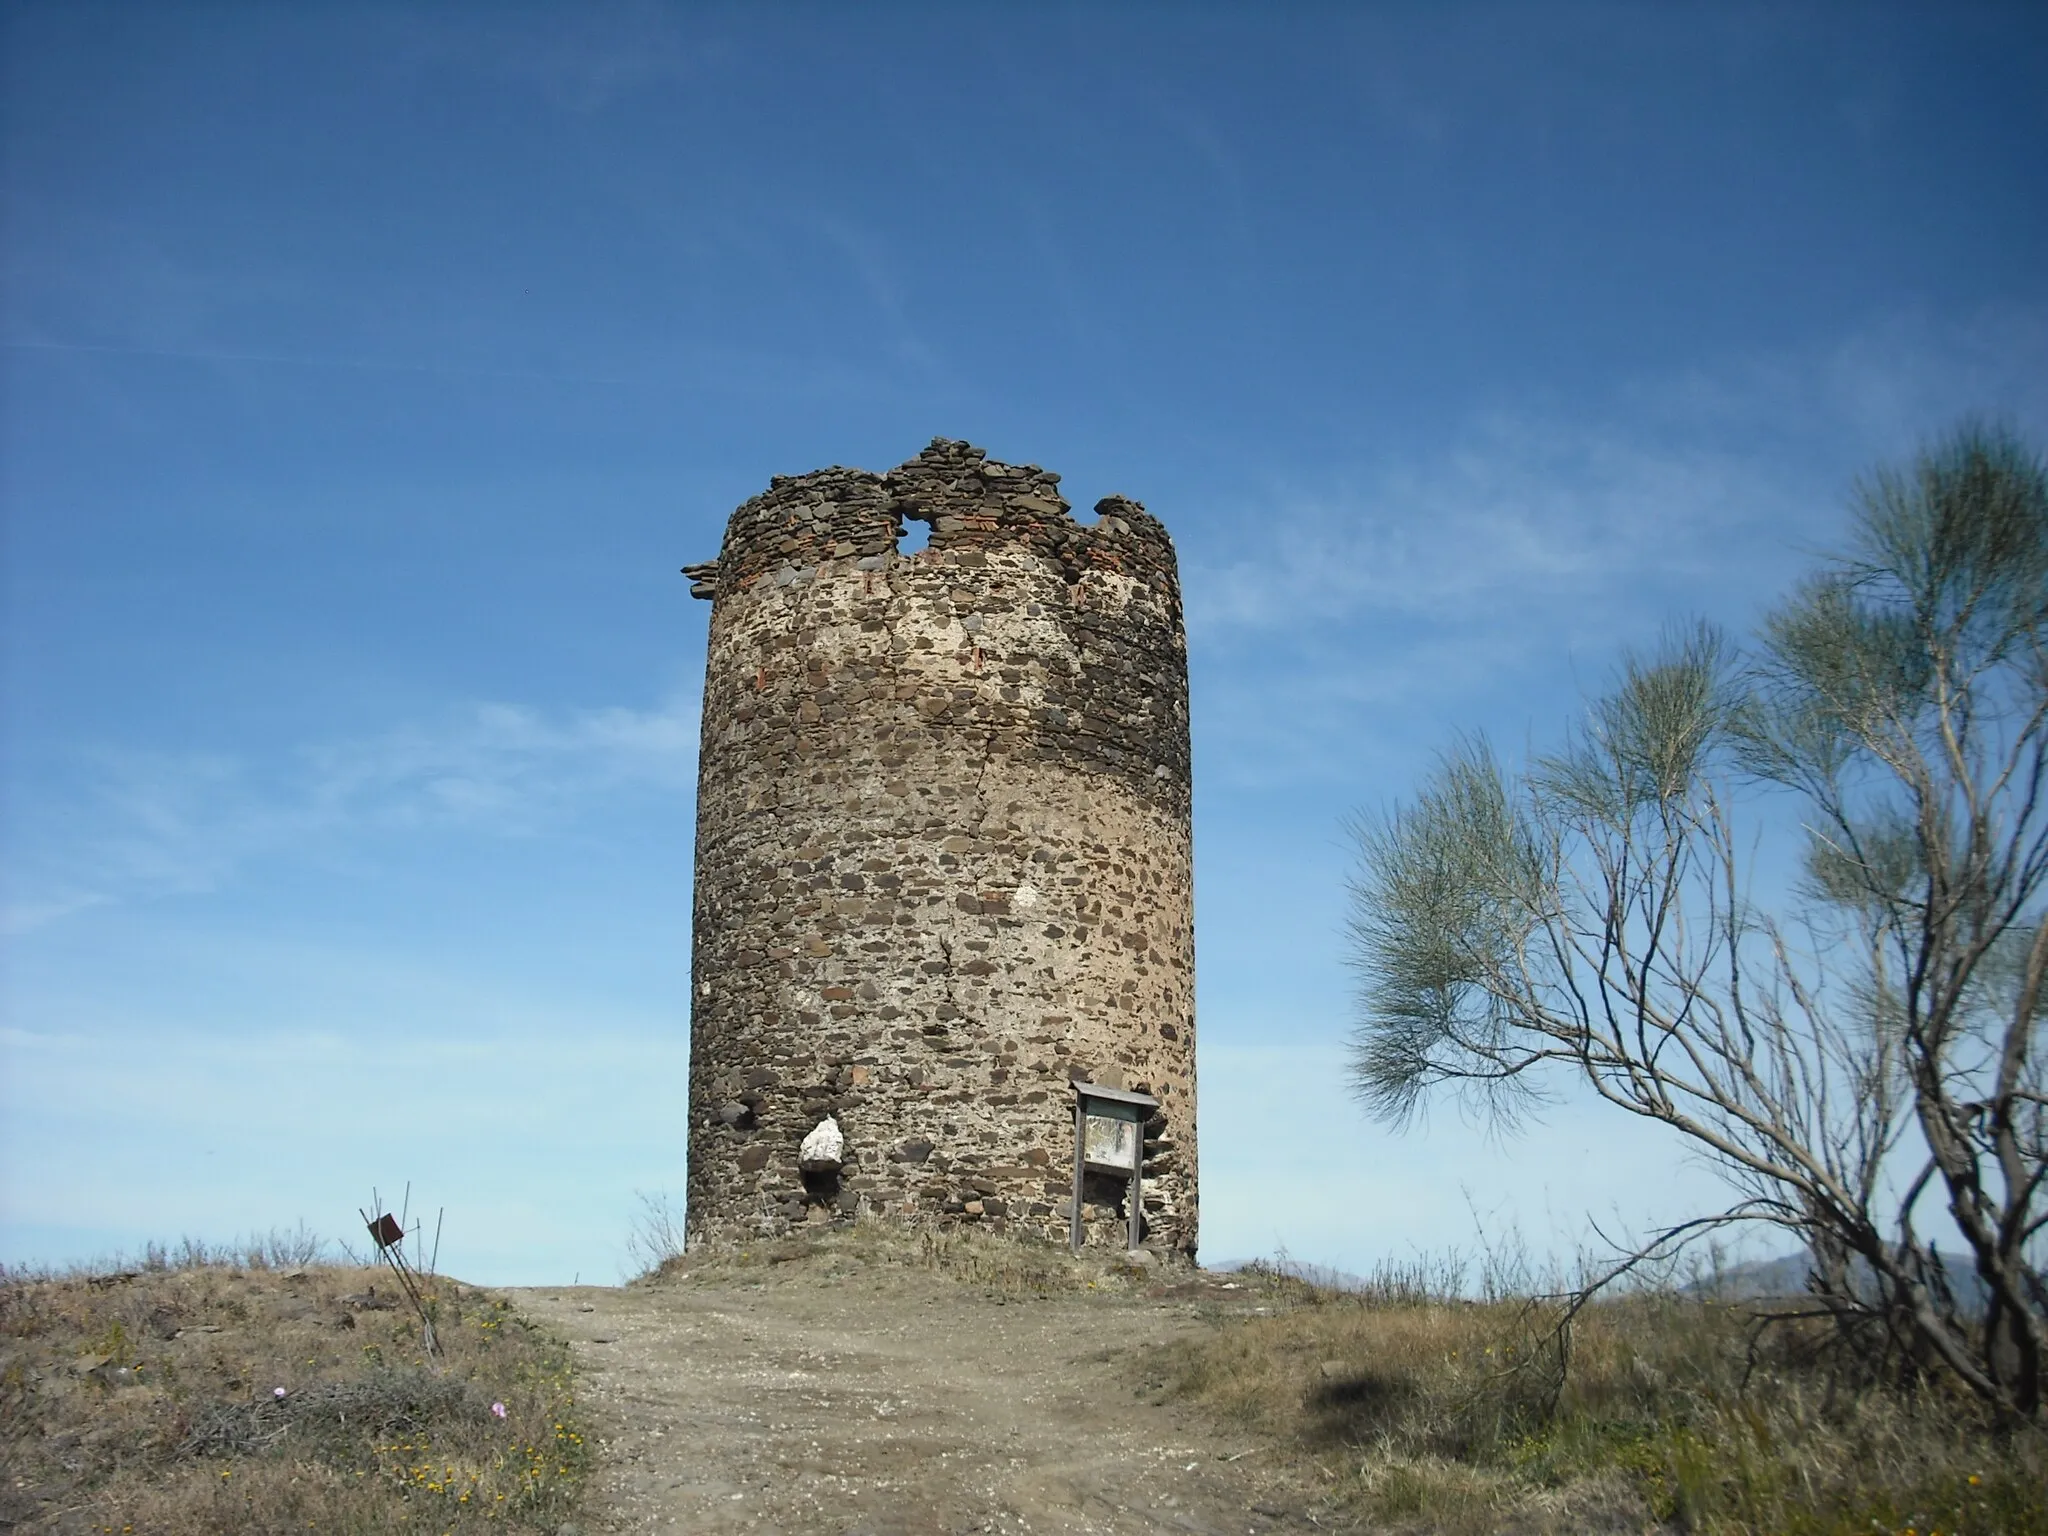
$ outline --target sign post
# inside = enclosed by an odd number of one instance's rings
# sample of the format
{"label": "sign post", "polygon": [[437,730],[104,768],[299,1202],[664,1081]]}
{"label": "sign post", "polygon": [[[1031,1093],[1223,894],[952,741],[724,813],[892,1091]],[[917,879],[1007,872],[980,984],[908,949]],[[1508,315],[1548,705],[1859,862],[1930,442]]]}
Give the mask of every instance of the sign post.
{"label": "sign post", "polygon": [[1136,1249],[1141,1238],[1144,1126],[1160,1103],[1149,1095],[1087,1082],[1075,1082],[1075,1148],[1069,1246],[1078,1253],[1083,1243],[1083,1192],[1086,1173],[1121,1174],[1128,1178],[1128,1248]]}

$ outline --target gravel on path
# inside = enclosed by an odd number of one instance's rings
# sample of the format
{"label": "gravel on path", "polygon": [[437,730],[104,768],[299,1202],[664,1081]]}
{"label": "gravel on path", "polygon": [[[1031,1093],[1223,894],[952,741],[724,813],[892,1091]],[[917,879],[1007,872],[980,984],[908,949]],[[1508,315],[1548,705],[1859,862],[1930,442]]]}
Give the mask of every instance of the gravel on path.
{"label": "gravel on path", "polygon": [[570,1340],[579,1369],[580,1397],[599,1438],[587,1528],[613,1532],[773,1532],[909,1536],[927,1533],[1190,1533],[1237,1536],[1320,1529],[1311,1491],[1290,1486],[1252,1439],[1227,1435],[1184,1408],[1156,1401],[1160,1351],[1178,1337],[1257,1308],[1255,1293],[1224,1276],[1173,1272],[1132,1288],[1008,1296],[910,1267],[839,1268],[802,1261],[767,1269],[708,1270],[621,1288],[537,1288],[515,1293],[520,1307]]}

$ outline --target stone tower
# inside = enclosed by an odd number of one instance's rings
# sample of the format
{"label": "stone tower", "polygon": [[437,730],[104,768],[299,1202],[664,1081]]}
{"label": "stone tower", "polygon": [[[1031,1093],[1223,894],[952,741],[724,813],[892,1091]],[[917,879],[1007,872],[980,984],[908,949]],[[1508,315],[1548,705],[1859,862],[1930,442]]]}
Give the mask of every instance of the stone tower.
{"label": "stone tower", "polygon": [[[1073,1157],[1072,1080],[1090,1080],[1151,1093],[1161,1106],[1144,1131],[1145,1242],[1193,1254],[1197,1237],[1189,724],[1185,646],[1175,555],[1165,528],[1134,501],[1105,498],[1092,525],[1075,523],[1052,472],[997,463],[969,444],[941,439],[887,475],[840,467],[780,478],[732,514],[718,560],[687,568],[695,595],[712,599],[697,820],[687,1223],[691,1240],[747,1238],[869,1211],[1066,1237]],[[1090,1176],[1082,1211],[1090,1241],[1122,1243],[1124,1183]],[[839,1167],[800,1167],[799,1146],[829,1116],[845,1137]],[[928,548],[902,551],[906,521],[929,525]]]}

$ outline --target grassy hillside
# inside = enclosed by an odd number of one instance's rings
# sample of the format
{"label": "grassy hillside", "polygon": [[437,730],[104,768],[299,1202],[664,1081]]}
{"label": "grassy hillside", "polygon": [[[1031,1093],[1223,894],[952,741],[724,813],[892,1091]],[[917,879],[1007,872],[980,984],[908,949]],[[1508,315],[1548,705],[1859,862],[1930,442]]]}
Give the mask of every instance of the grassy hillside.
{"label": "grassy hillside", "polygon": [[[1846,1375],[1802,1322],[1761,1324],[1759,1306],[1667,1289],[1596,1303],[1560,1332],[1558,1307],[1490,1283],[1488,1302],[1464,1300],[1457,1266],[1417,1264],[1333,1291],[1272,1267],[1225,1278],[987,1236],[868,1225],[703,1255],[654,1254],[652,1283],[761,1291],[762,1281],[843,1288],[878,1266],[922,1269],[956,1282],[970,1309],[1066,1295],[1084,1299],[1060,1354],[1082,1362],[1124,1357],[1129,1307],[1171,1302],[1185,1322],[1177,1344],[1130,1359],[1139,1391],[1214,1415],[1249,1444],[1243,1451],[1324,1528],[1450,1533],[1678,1531],[1815,1536],[2048,1536],[2048,1449],[2039,1437],[2000,1438],[1968,1400]],[[421,1321],[384,1270],[322,1266],[275,1246],[235,1254],[194,1249],[96,1273],[0,1274],[0,1527],[39,1533],[557,1530],[576,1515],[592,1462],[565,1346],[495,1295],[440,1277],[424,1283],[441,1352],[424,1350]]]}
{"label": "grassy hillside", "polygon": [[528,1325],[505,1301],[443,1277],[423,1280],[440,1352],[424,1350],[422,1322],[385,1270],[322,1266],[268,1249],[218,1254],[190,1244],[179,1256],[153,1251],[145,1263],[96,1273],[0,1273],[0,1526],[27,1532],[160,1533],[219,1531],[557,1530],[576,1505],[588,1460],[565,1347]]}
{"label": "grassy hillside", "polygon": [[1274,1312],[1192,1338],[1158,1376],[1157,1386],[1268,1438],[1278,1452],[1315,1469],[1336,1508],[1377,1528],[1461,1532],[1665,1529],[1792,1536],[2025,1536],[2048,1532],[2048,1449],[2038,1436],[2000,1439],[1973,1403],[1931,1387],[1910,1390],[1844,1375],[1822,1349],[1825,1337],[1789,1320],[1762,1327],[1753,1309],[1671,1292],[1620,1297],[1595,1304],[1562,1334],[1559,1307],[1511,1298],[1475,1304],[1409,1276],[1343,1293],[1270,1272]]}

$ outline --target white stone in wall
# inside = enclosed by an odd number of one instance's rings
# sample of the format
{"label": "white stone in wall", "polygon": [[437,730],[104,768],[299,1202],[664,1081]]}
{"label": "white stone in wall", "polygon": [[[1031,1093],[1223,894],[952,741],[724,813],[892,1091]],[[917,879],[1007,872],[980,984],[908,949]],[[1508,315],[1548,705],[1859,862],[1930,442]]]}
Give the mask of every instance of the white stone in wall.
{"label": "white stone in wall", "polygon": [[834,1118],[827,1116],[804,1138],[799,1151],[799,1163],[801,1170],[809,1172],[837,1172],[842,1165],[844,1146],[843,1135]]}

